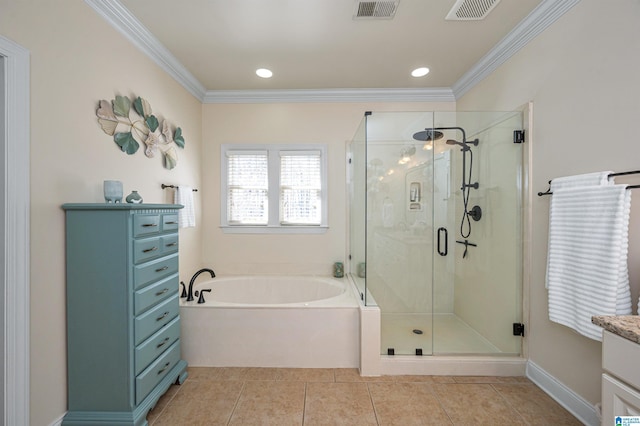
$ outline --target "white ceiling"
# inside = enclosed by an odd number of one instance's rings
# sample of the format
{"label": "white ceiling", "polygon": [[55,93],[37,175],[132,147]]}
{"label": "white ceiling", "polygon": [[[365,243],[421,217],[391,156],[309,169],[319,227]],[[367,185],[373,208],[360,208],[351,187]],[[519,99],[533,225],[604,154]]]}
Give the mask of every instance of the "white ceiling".
{"label": "white ceiling", "polygon": [[[540,4],[550,0],[502,0],[483,21],[447,21],[445,17],[456,0],[401,0],[393,20],[353,20],[356,0],[119,0],[122,5],[170,52],[207,91],[280,89],[381,89],[404,88],[413,89],[451,87],[489,52]],[[410,71],[419,66],[429,67],[431,71],[426,77],[412,78]],[[254,71],[262,66],[275,72],[271,79],[260,79]]]}

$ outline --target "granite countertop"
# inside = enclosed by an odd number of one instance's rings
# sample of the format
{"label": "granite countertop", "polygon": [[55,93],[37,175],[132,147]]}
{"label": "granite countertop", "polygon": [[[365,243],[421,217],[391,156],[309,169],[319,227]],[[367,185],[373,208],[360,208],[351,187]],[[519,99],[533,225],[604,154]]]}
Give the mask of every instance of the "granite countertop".
{"label": "granite countertop", "polygon": [[618,316],[592,316],[592,323],[602,327],[606,330],[619,336],[640,344],[640,315],[622,315]]}

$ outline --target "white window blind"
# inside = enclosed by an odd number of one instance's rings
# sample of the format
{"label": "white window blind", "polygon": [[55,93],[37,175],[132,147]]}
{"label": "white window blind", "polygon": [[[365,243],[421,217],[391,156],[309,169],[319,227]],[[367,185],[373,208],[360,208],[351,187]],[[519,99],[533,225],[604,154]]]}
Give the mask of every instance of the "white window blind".
{"label": "white window blind", "polygon": [[242,153],[230,151],[227,154],[227,191],[227,219],[230,224],[267,225],[268,221],[268,152],[250,152]]}
{"label": "white window blind", "polygon": [[225,233],[321,233],[328,229],[327,218],[327,152],[326,145],[316,144],[226,144],[221,146],[221,196],[220,213],[221,226]]}
{"label": "white window blind", "polygon": [[321,159],[320,151],[280,151],[280,224],[285,225],[321,225],[322,194]]}

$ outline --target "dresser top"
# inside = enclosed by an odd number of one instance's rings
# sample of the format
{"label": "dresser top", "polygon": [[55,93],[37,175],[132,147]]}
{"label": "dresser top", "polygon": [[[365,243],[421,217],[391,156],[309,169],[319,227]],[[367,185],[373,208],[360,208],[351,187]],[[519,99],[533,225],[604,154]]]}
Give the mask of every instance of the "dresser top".
{"label": "dresser top", "polygon": [[636,315],[622,315],[618,316],[592,316],[592,323],[602,327],[606,330],[619,336],[640,344],[640,316]]}
{"label": "dresser top", "polygon": [[67,203],[62,205],[62,208],[66,210],[138,210],[161,209],[182,209],[184,206],[180,204],[157,204],[143,203],[139,204],[127,203]]}

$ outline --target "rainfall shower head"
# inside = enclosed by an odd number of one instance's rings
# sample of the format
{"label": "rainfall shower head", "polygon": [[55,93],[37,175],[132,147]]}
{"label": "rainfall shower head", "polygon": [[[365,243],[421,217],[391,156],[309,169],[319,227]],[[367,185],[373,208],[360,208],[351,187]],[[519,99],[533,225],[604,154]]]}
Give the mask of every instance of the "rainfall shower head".
{"label": "rainfall shower head", "polygon": [[439,131],[436,131],[432,129],[425,129],[424,131],[420,131],[414,134],[413,137],[416,140],[426,142],[437,140],[442,138],[443,137],[443,133]]}

